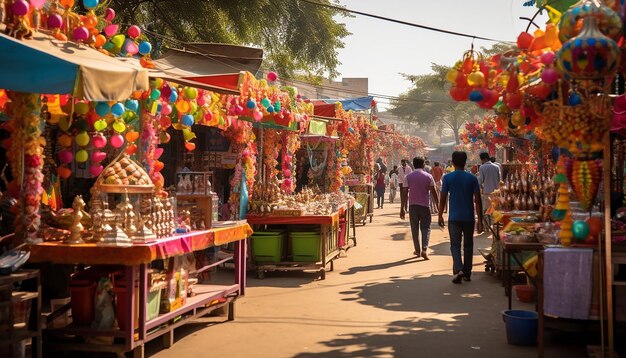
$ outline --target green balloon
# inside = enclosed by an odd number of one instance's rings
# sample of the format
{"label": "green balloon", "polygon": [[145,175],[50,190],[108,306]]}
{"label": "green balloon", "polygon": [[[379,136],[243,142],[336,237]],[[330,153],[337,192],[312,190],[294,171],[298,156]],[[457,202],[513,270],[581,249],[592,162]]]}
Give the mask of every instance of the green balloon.
{"label": "green balloon", "polygon": [[590,228],[587,222],[580,220],[578,220],[573,223],[572,228],[573,237],[578,240],[585,240],[588,236],[590,232]]}

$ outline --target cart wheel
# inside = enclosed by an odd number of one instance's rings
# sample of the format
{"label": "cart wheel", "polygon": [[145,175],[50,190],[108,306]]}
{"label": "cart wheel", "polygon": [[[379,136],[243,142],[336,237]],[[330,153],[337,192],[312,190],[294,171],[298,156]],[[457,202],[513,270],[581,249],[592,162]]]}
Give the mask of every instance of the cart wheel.
{"label": "cart wheel", "polygon": [[326,276],[326,272],[324,268],[323,267],[320,271],[320,278],[321,280],[325,280]]}
{"label": "cart wheel", "polygon": [[263,270],[258,270],[257,273],[257,278],[262,280],[263,279],[265,278],[265,271]]}
{"label": "cart wheel", "polygon": [[370,215],[370,219],[369,222],[372,223],[373,218],[373,214],[371,217]]}

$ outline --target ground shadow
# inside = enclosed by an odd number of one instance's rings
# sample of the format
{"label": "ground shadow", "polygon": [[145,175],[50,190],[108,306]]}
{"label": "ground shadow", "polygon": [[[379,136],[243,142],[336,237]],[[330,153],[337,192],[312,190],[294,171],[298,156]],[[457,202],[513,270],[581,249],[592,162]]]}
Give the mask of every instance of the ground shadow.
{"label": "ground shadow", "polygon": [[346,271],[339,273],[342,275],[352,275],[361,272],[373,271],[386,269],[403,265],[410,264],[424,260],[418,257],[411,255],[411,257],[393,262],[383,263],[374,265],[362,266],[357,266],[351,267]]}
{"label": "ground shadow", "polygon": [[[492,300],[492,295],[501,295],[500,287],[485,280],[486,274],[476,274],[472,282],[455,285],[450,282],[451,275],[416,276],[409,279],[393,279],[387,282],[362,285],[340,293],[348,300],[394,312],[410,312],[406,319],[398,320],[378,329],[374,329],[364,332],[354,332],[319,343],[328,348],[326,352],[310,353],[301,353],[295,357],[407,357],[424,356],[440,357],[461,355],[465,357],[531,357],[537,355],[535,347],[520,347],[508,345],[501,313],[506,303],[503,297],[502,301]],[[572,341],[564,345],[547,340],[546,357],[585,357],[585,339]]]}

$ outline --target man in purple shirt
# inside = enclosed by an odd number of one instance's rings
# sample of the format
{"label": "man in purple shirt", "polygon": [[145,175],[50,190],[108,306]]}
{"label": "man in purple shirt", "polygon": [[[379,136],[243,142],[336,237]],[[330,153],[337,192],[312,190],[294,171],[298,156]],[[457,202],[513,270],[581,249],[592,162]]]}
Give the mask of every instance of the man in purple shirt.
{"label": "man in purple shirt", "polygon": [[[406,176],[409,198],[408,197],[409,211],[409,216],[413,241],[415,250],[414,255],[420,256],[428,261],[427,251],[429,239],[432,216],[430,209],[430,195],[431,193],[436,203],[439,200],[433,177],[424,170],[425,158],[417,157],[413,159],[413,163],[416,170]],[[422,244],[420,247],[419,236],[420,230],[422,234]]]}

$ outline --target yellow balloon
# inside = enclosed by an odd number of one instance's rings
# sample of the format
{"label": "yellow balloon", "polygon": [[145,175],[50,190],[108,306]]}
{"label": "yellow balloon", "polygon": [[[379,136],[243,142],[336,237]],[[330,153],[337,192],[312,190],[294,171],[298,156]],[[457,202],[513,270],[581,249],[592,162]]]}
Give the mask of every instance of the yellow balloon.
{"label": "yellow balloon", "polygon": [[83,131],[76,136],[75,141],[77,145],[82,146],[86,146],[89,144],[90,138],[87,132]]}
{"label": "yellow balloon", "polygon": [[88,152],[85,150],[83,149],[76,152],[75,157],[76,162],[81,163],[86,162],[88,159]]}
{"label": "yellow balloon", "polygon": [[447,72],[446,77],[447,81],[448,81],[453,84],[455,84],[458,73],[458,71],[454,69],[451,69]]}
{"label": "yellow balloon", "polygon": [[479,71],[475,71],[475,72],[470,73],[467,78],[467,82],[470,86],[477,87],[481,86],[485,83],[485,78],[483,73]]}
{"label": "yellow balloon", "polygon": [[187,113],[190,109],[190,106],[188,102],[184,100],[180,100],[176,102],[176,107],[179,112],[179,113],[183,114]]}

